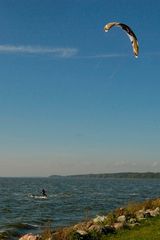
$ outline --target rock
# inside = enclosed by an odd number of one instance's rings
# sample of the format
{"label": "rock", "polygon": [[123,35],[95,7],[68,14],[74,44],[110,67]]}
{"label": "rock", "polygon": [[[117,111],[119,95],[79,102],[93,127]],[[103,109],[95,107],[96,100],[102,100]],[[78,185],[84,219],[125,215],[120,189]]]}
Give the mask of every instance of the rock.
{"label": "rock", "polygon": [[135,213],[136,217],[137,220],[140,221],[144,219],[145,218],[145,214],[144,210],[140,210]]}
{"label": "rock", "polygon": [[103,235],[104,234],[106,234],[113,233],[111,234],[115,233],[115,228],[112,226],[107,225],[103,227],[101,231]]}
{"label": "rock", "polygon": [[19,239],[20,240],[38,240],[39,238],[40,237],[36,235],[36,236],[30,233],[28,234],[26,234]]}
{"label": "rock", "polygon": [[101,223],[105,221],[106,219],[107,221],[107,216],[98,216],[92,220],[94,221],[92,222],[97,223]]}
{"label": "rock", "polygon": [[114,230],[122,229],[124,227],[124,223],[120,222],[117,222],[113,224],[113,227],[116,229]]}
{"label": "rock", "polygon": [[73,228],[75,231],[80,230],[85,230],[86,228],[86,223],[81,223],[74,225]]}
{"label": "rock", "polygon": [[158,206],[157,208],[153,210],[149,209],[148,208],[145,212],[146,217],[147,215],[153,217],[158,216],[160,214],[160,210]]}
{"label": "rock", "polygon": [[119,208],[119,215],[124,215],[124,208]]}
{"label": "rock", "polygon": [[86,229],[87,229],[93,225],[93,221],[88,221],[86,224]]}
{"label": "rock", "polygon": [[124,215],[122,215],[117,218],[117,222],[121,222],[122,223],[126,222],[126,216]]}
{"label": "rock", "polygon": [[156,216],[160,215],[160,208],[158,206],[157,208],[153,210],[151,214],[153,215],[151,216]]}
{"label": "rock", "polygon": [[75,230],[79,229],[80,225],[81,224],[77,224],[73,226],[74,231]]}
{"label": "rock", "polygon": [[96,224],[92,225],[88,230],[89,232],[94,231],[98,233],[103,234],[115,233],[115,228],[112,226],[108,226],[110,225],[103,226]]}
{"label": "rock", "polygon": [[136,218],[130,218],[128,221],[129,224],[135,224],[137,222]]}
{"label": "rock", "polygon": [[88,228],[88,231],[93,231],[100,232],[102,228],[103,227],[97,224],[94,224]]}
{"label": "rock", "polygon": [[80,235],[84,235],[83,236],[88,234],[86,231],[82,230],[77,230],[76,232],[80,234]]}
{"label": "rock", "polygon": [[[82,240],[89,240],[89,236],[87,232],[83,231],[85,232],[77,231],[76,231],[73,236],[73,239]],[[63,239],[67,239],[65,238],[60,238]]]}

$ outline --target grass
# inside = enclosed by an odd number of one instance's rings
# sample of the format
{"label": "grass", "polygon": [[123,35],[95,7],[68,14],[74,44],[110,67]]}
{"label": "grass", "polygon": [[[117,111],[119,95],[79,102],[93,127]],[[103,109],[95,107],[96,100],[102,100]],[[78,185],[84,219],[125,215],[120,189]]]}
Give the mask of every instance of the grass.
{"label": "grass", "polygon": [[160,238],[160,217],[158,216],[159,217],[150,218],[146,219],[140,226],[137,226],[130,230],[128,229],[119,230],[116,234],[112,235],[103,236],[99,239],[102,240],[159,240]]}

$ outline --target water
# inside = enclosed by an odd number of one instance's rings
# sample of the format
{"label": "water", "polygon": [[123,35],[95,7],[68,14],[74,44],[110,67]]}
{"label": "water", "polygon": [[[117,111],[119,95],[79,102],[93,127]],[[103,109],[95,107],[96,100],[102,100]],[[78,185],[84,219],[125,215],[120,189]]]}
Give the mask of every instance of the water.
{"label": "water", "polygon": [[[14,240],[20,238],[18,237],[24,234],[30,232],[34,233],[42,231],[46,225],[50,225],[54,228],[70,225],[84,220],[89,217],[93,217],[99,214],[104,214],[118,207],[123,206],[129,202],[142,201],[147,199],[159,197],[160,179],[113,179],[91,178],[67,178],[63,177],[61,178],[0,178],[0,239]],[[30,197],[30,194],[35,194],[40,195],[42,188],[46,189],[48,194],[48,199],[35,199]]]}

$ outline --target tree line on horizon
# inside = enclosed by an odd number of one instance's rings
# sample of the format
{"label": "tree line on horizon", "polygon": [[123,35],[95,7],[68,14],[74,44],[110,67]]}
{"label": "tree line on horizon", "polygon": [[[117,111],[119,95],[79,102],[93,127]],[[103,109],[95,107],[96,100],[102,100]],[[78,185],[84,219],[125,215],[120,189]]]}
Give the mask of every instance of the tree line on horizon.
{"label": "tree line on horizon", "polygon": [[65,176],[57,175],[52,175],[49,177],[73,177],[80,178],[78,177],[96,178],[94,177],[99,178],[160,178],[160,172],[120,172],[118,173],[100,173],[96,174],[96,173],[94,174],[90,173],[92,174],[86,174],[70,175]]}

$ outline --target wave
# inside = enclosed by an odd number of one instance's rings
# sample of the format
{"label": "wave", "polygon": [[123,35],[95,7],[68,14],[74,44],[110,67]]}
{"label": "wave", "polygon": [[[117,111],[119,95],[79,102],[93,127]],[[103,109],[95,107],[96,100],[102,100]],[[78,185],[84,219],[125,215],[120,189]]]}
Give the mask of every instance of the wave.
{"label": "wave", "polygon": [[19,239],[19,237],[26,233],[30,230],[33,230],[38,229],[38,225],[32,225],[32,224],[16,222],[16,223],[7,224],[5,225],[5,229],[2,229],[0,232],[0,239],[7,240],[14,240]]}
{"label": "wave", "polygon": [[38,228],[38,225],[36,225],[25,223],[15,222],[17,223],[14,223],[6,224],[6,228],[9,228],[22,229],[30,230]]}
{"label": "wave", "polygon": [[18,239],[21,235],[22,234],[17,231],[13,229],[7,229],[5,230],[1,230],[0,233],[0,239],[7,240],[11,240]]}

